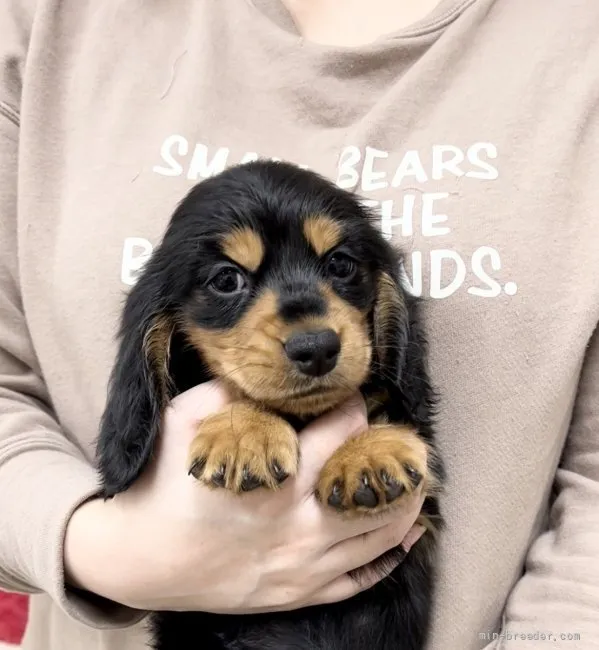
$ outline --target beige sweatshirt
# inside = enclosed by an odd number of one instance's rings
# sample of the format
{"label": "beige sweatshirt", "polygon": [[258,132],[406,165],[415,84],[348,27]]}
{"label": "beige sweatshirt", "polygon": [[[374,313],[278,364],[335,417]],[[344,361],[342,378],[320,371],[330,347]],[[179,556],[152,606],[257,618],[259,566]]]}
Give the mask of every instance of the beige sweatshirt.
{"label": "beige sweatshirt", "polygon": [[288,159],[330,176],[345,188],[357,190],[380,214],[382,231],[409,252],[404,277],[414,293],[426,296],[431,345],[431,372],[443,396],[439,430],[451,480],[444,508],[448,521],[430,650],[599,649],[599,335],[593,335],[599,316],[599,6],[597,0],[444,0],[426,20],[364,47],[334,48],[303,41],[279,0],[4,0],[0,13],[0,588],[34,593],[25,644],[27,650],[142,650],[146,638],[139,612],[76,598],[63,585],[62,542],[69,513],[98,488],[92,452],[115,348],[114,337],[122,299],[162,234],[174,205],[193,184],[231,164],[261,156]]}

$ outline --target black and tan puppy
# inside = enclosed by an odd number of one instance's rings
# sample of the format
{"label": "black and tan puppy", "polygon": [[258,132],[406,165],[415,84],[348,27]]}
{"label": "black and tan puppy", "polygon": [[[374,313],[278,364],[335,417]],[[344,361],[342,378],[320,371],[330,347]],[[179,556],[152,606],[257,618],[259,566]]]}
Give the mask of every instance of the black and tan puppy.
{"label": "black and tan puppy", "polygon": [[165,235],[127,299],[120,334],[120,343],[97,447],[106,498],[127,489],[147,465],[158,433],[162,411],[174,394],[218,376],[237,398],[231,406],[202,422],[189,453],[188,473],[209,487],[237,492],[275,488],[298,471],[298,433],[308,421],[335,407],[360,388],[368,403],[370,428],[341,446],[324,466],[315,491],[324,508],[334,508],[347,516],[367,516],[397,504],[421,484],[427,496],[421,518],[428,530],[389,578],[348,601],[286,613],[226,617],[200,613],[158,613],[154,615],[155,647],[164,650],[422,650],[428,634],[437,536],[442,523],[437,500],[443,480],[443,466],[436,451],[433,427],[434,394],[426,372],[426,346],[415,304],[399,282],[399,255],[384,239],[357,198],[317,175],[283,163],[257,162],[232,168],[195,186],[175,211]]}

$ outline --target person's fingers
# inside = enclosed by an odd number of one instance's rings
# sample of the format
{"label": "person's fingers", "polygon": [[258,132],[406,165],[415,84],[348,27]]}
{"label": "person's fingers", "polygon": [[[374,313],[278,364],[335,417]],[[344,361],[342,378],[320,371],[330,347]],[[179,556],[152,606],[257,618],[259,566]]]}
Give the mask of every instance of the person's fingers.
{"label": "person's fingers", "polygon": [[166,408],[163,418],[163,423],[156,447],[156,456],[160,455],[164,459],[162,463],[164,471],[172,471],[181,472],[181,467],[186,467],[189,446],[197,434],[198,425],[202,420],[226,407],[231,400],[225,388],[218,381],[210,381],[192,388],[176,396]]}
{"label": "person's fingers", "polygon": [[171,402],[168,409],[176,412],[177,418],[182,422],[189,422],[195,424],[213,413],[217,412],[226,406],[231,400],[230,396],[221,382],[216,380],[212,380],[196,386],[176,396]]}
{"label": "person's fingers", "polygon": [[333,411],[317,419],[299,433],[299,441],[301,458],[299,472],[296,485],[298,490],[307,493],[312,492],[322,468],[326,462],[340,445],[351,436],[365,429],[368,425],[367,420],[366,407],[362,396],[358,393]]}
{"label": "person's fingers", "polygon": [[366,566],[355,575],[351,576],[346,573],[335,579],[313,594],[307,603],[302,603],[301,606],[323,605],[342,601],[350,598],[365,590],[371,588],[387,576],[400,564],[401,560],[390,560],[374,568],[370,566]]}
{"label": "person's fingers", "polygon": [[414,524],[403,539],[401,545],[406,553],[410,551],[412,547],[420,538],[426,531],[426,528],[420,524]]}
{"label": "person's fingers", "polygon": [[169,408],[177,411],[181,416],[196,420],[200,420],[216,410],[227,405],[231,400],[230,396],[225,387],[219,380],[211,380],[197,385],[174,397],[170,404]]}
{"label": "person's fingers", "polygon": [[[364,564],[357,563],[346,572],[323,587],[310,598],[309,605],[327,604],[347,599],[373,586],[392,573],[412,547],[426,531],[425,527],[419,524],[414,524],[405,536],[402,528],[386,531],[389,526],[368,534],[363,537],[374,536],[381,537],[378,539],[362,540],[363,545],[369,547],[372,541],[375,546],[380,543],[380,552],[373,557]],[[387,560],[374,568],[371,563],[388,550],[400,544],[404,550],[400,557]],[[354,575],[350,576],[348,571],[354,571]],[[370,553],[368,550],[364,557],[368,557]],[[352,543],[359,540],[350,540]]]}
{"label": "person's fingers", "polygon": [[359,536],[353,537],[336,545],[325,554],[322,561],[329,563],[333,572],[339,574],[354,570],[367,565],[391,549],[401,545],[406,552],[425,531],[424,527],[414,523],[417,514],[413,517],[403,517],[382,527]]}

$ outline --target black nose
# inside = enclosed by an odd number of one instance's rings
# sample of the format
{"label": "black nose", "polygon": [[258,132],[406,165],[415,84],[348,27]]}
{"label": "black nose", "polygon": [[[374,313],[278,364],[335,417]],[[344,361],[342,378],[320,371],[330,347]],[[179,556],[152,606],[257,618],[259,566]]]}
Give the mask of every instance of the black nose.
{"label": "black nose", "polygon": [[288,357],[302,373],[311,376],[322,376],[331,371],[336,365],[341,346],[338,335],[331,329],[321,331],[303,332],[291,336],[284,345],[285,350]]}

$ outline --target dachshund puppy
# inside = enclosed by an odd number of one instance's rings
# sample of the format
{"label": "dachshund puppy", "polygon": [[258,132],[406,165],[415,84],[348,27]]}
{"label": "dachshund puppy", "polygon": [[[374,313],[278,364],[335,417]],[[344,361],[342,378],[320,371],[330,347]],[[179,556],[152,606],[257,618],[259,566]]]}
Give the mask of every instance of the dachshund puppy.
{"label": "dachshund puppy", "polygon": [[435,445],[434,420],[436,397],[426,370],[426,344],[415,301],[400,284],[400,256],[383,237],[358,199],[320,176],[287,163],[255,162],[231,168],[195,186],[178,206],[163,237],[126,300],[119,336],[119,347],[98,442],[98,459],[105,499],[127,489],[143,471],[154,449],[163,410],[175,394],[215,377],[223,381],[236,399],[230,406],[203,421],[189,450],[188,473],[207,487],[240,493],[258,489],[276,489],[298,470],[298,431],[314,418],[334,408],[359,389],[368,405],[369,429],[345,442],[326,463],[314,488],[323,508],[335,509],[342,516],[370,516],[398,504],[421,485],[426,497],[420,521],[428,529],[407,555],[398,547],[380,559],[381,565],[392,556],[404,558],[391,575],[372,588],[340,603],[273,614],[234,616],[161,611],[152,615],[154,648],[164,650],[423,650],[426,643],[433,590],[437,535],[443,524],[438,502],[445,471]]}

